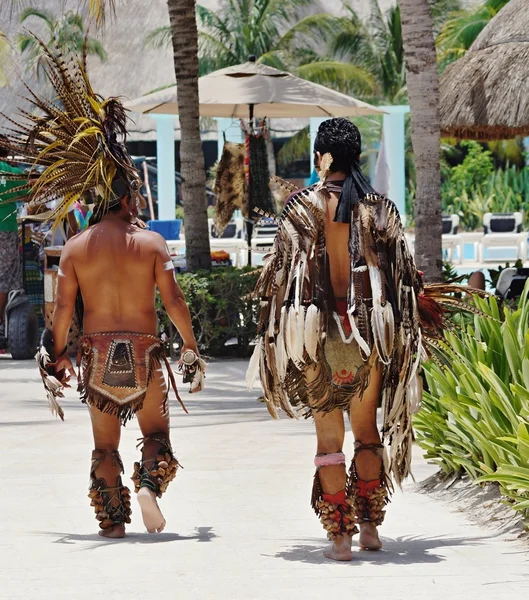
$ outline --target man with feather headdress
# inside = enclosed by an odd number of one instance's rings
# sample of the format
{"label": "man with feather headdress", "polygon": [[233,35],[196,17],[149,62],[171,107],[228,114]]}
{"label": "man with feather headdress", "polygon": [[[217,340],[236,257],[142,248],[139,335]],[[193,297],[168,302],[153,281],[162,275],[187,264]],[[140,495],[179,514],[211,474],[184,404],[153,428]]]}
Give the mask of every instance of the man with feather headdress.
{"label": "man with feather headdress", "polygon": [[[44,169],[33,184],[29,204],[34,208],[58,198],[52,217],[54,227],[67,217],[70,208],[89,197],[95,206],[90,226],[67,242],[61,254],[52,329],[45,331],[37,359],[52,410],[63,418],[63,411],[57,401],[74,370],[67,352],[67,338],[76,304],[83,305],[83,336],[79,345],[79,389],[91,416],[95,448],[92,454],[89,495],[103,536],[109,538],[123,537],[131,512],[130,491],[120,480],[123,469],[119,451],[121,425],[136,414],[143,435],[141,460],[135,464],[133,480],[148,532],[163,531],[165,521],[157,503],[179,467],[169,439],[168,389],[161,366],[165,362],[173,388],[180,402],[172,373],[157,334],[155,292],[157,286],[169,316],[178,329],[183,340],[182,355],[187,357],[184,372],[193,392],[201,388],[204,364],[199,356],[185,299],[175,279],[170,255],[163,237],[137,226],[137,215],[143,201],[139,193],[141,182],[122,140],[126,134],[126,113],[117,98],[104,99],[93,92],[83,62],[65,61],[59,52],[54,53],[39,41],[46,56],[46,73],[54,88],[56,99],[49,101],[29,91],[33,111],[20,111],[20,121],[9,119],[8,140],[1,143],[30,166]],[[27,193],[28,185],[22,185],[10,192]]]}
{"label": "man with feather headdress", "polygon": [[[425,345],[436,345],[442,332],[445,309],[464,307],[463,303],[445,294],[459,286],[424,286],[408,249],[396,205],[374,191],[360,169],[361,138],[357,127],[347,119],[333,118],[321,123],[313,148],[321,182],[291,195],[280,218],[273,250],[266,260],[255,291],[261,302],[258,344],[248,370],[249,386],[259,375],[269,411],[275,418],[279,408],[291,416],[313,416],[317,437],[312,505],[333,544],[324,554],[333,560],[350,560],[352,536],[359,532],[359,547],[375,551],[382,547],[376,528],[382,523],[393,480],[399,486],[410,470],[413,437],[411,415],[419,407],[422,387],[418,372]],[[353,461],[347,473],[343,448],[345,431],[343,411],[347,411],[355,440]],[[382,430],[377,429],[377,407],[382,404]]]}

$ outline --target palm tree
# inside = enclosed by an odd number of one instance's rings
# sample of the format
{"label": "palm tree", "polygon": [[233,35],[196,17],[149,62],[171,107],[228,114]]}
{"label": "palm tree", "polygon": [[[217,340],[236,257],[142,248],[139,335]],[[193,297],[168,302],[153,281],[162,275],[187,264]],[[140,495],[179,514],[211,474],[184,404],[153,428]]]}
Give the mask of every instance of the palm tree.
{"label": "palm tree", "polygon": [[[20,18],[21,25],[29,19],[38,18],[45,26],[47,30],[47,45],[56,46],[63,54],[79,54],[85,51],[87,55],[96,55],[104,62],[107,56],[102,44],[95,38],[87,36],[83,18],[79,13],[70,11],[58,17],[51,11],[30,7],[22,11]],[[37,79],[42,73],[44,55],[41,47],[33,35],[28,32],[17,35],[17,45],[21,53],[27,57],[26,63],[29,69],[35,73]]]}
{"label": "palm tree", "polygon": [[484,0],[482,3],[469,9],[453,12],[450,17],[444,24],[437,39],[437,47],[439,55],[439,62],[442,69],[452,62],[464,55],[481,32],[489,22],[508,2],[508,0]]}
{"label": "palm tree", "polygon": [[415,255],[418,267],[424,272],[426,280],[432,282],[441,281],[442,257],[442,234],[440,180],[440,133],[439,110],[439,86],[433,30],[433,23],[428,0],[398,0],[402,22],[403,43],[405,56],[408,97],[411,110],[411,135],[415,159],[417,179],[415,210]]}
{"label": "palm tree", "polygon": [[354,9],[348,5],[344,5],[348,15],[341,19],[341,26],[335,37],[332,45],[335,53],[373,74],[377,85],[375,96],[370,100],[391,104],[402,103],[406,99],[404,57],[401,28],[400,11],[398,6],[390,8],[384,15],[381,10],[377,0],[370,0],[370,15],[364,22],[358,15]]}
{"label": "palm tree", "polygon": [[187,267],[191,270],[211,268],[211,259],[207,215],[206,188],[206,174],[200,133],[199,116],[198,71],[198,34],[195,13],[195,0],[168,0],[177,88],[177,98],[181,131],[181,142],[180,147],[183,203],[186,232],[186,255]]}

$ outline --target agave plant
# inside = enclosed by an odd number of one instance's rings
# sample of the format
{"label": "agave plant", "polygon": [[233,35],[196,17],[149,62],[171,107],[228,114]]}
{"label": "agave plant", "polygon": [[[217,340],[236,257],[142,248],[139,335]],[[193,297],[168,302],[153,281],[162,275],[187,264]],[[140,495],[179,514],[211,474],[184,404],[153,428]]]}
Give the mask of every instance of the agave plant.
{"label": "agave plant", "polygon": [[440,362],[430,361],[425,369],[429,392],[425,392],[422,410],[415,419],[418,443],[425,450],[427,458],[436,463],[447,473],[466,473],[477,483],[488,481],[498,483],[504,495],[513,502],[513,508],[529,515],[529,283],[525,288],[515,312],[499,306],[496,298],[475,299],[476,305],[484,313],[466,326],[462,334],[446,333],[447,352],[450,357],[449,368]]}

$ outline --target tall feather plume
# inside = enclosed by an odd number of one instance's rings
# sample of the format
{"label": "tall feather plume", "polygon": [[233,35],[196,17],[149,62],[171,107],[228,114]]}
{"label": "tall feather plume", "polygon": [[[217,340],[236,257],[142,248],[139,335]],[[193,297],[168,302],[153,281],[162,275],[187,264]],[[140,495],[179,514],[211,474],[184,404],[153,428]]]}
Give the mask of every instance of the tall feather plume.
{"label": "tall feather plume", "polygon": [[57,48],[51,49],[34,35],[42,50],[45,62],[45,72],[54,89],[53,100],[49,100],[39,95],[26,86],[30,111],[19,110],[18,120],[6,118],[13,126],[6,130],[7,140],[0,144],[19,156],[22,163],[44,169],[34,184],[30,195],[25,194],[26,190],[21,189],[19,199],[27,202],[38,210],[40,206],[49,200],[59,198],[59,202],[51,218],[56,225],[66,217],[71,206],[83,197],[87,191],[94,190],[96,194],[95,202],[106,208],[115,197],[112,188],[115,177],[119,173],[134,200],[141,184],[136,170],[123,144],[126,133],[126,112],[118,98],[103,99],[93,91],[85,70],[82,56],[67,62]]}

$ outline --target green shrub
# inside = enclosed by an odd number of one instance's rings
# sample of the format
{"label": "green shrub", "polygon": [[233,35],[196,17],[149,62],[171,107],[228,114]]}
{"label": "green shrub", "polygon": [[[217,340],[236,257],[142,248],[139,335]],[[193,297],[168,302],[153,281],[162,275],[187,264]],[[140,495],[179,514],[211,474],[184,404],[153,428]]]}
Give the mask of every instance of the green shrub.
{"label": "green shrub", "polygon": [[[252,349],[250,342],[256,337],[258,303],[247,296],[254,288],[258,274],[247,268],[242,270],[231,267],[226,268],[216,268],[211,271],[177,274],[177,280],[185,296],[191,312],[194,333],[201,352],[209,356],[250,356]],[[157,302],[161,333],[168,337],[169,350],[173,353],[172,343],[178,339],[158,297]]]}
{"label": "green shrub", "polygon": [[524,210],[529,200],[529,168],[519,169],[513,166],[492,172],[485,177],[487,170],[484,166],[481,170],[476,167],[476,172],[459,170],[464,165],[459,165],[451,169],[451,176],[443,181],[441,189],[443,213],[460,215],[462,230],[473,230],[481,228],[484,213],[488,212],[501,213],[521,211],[524,213],[524,227],[529,227],[529,212]]}
{"label": "green shrub", "polygon": [[430,360],[425,367],[428,390],[424,395],[422,409],[415,417],[418,444],[425,450],[427,458],[436,463],[447,473],[465,472],[476,482],[492,481],[500,484],[502,492],[513,502],[513,508],[529,515],[529,283],[525,289],[516,311],[499,307],[496,298],[476,299],[476,305],[489,317],[475,316],[473,324],[468,325],[464,334],[446,333],[446,340],[452,353],[448,368]]}

